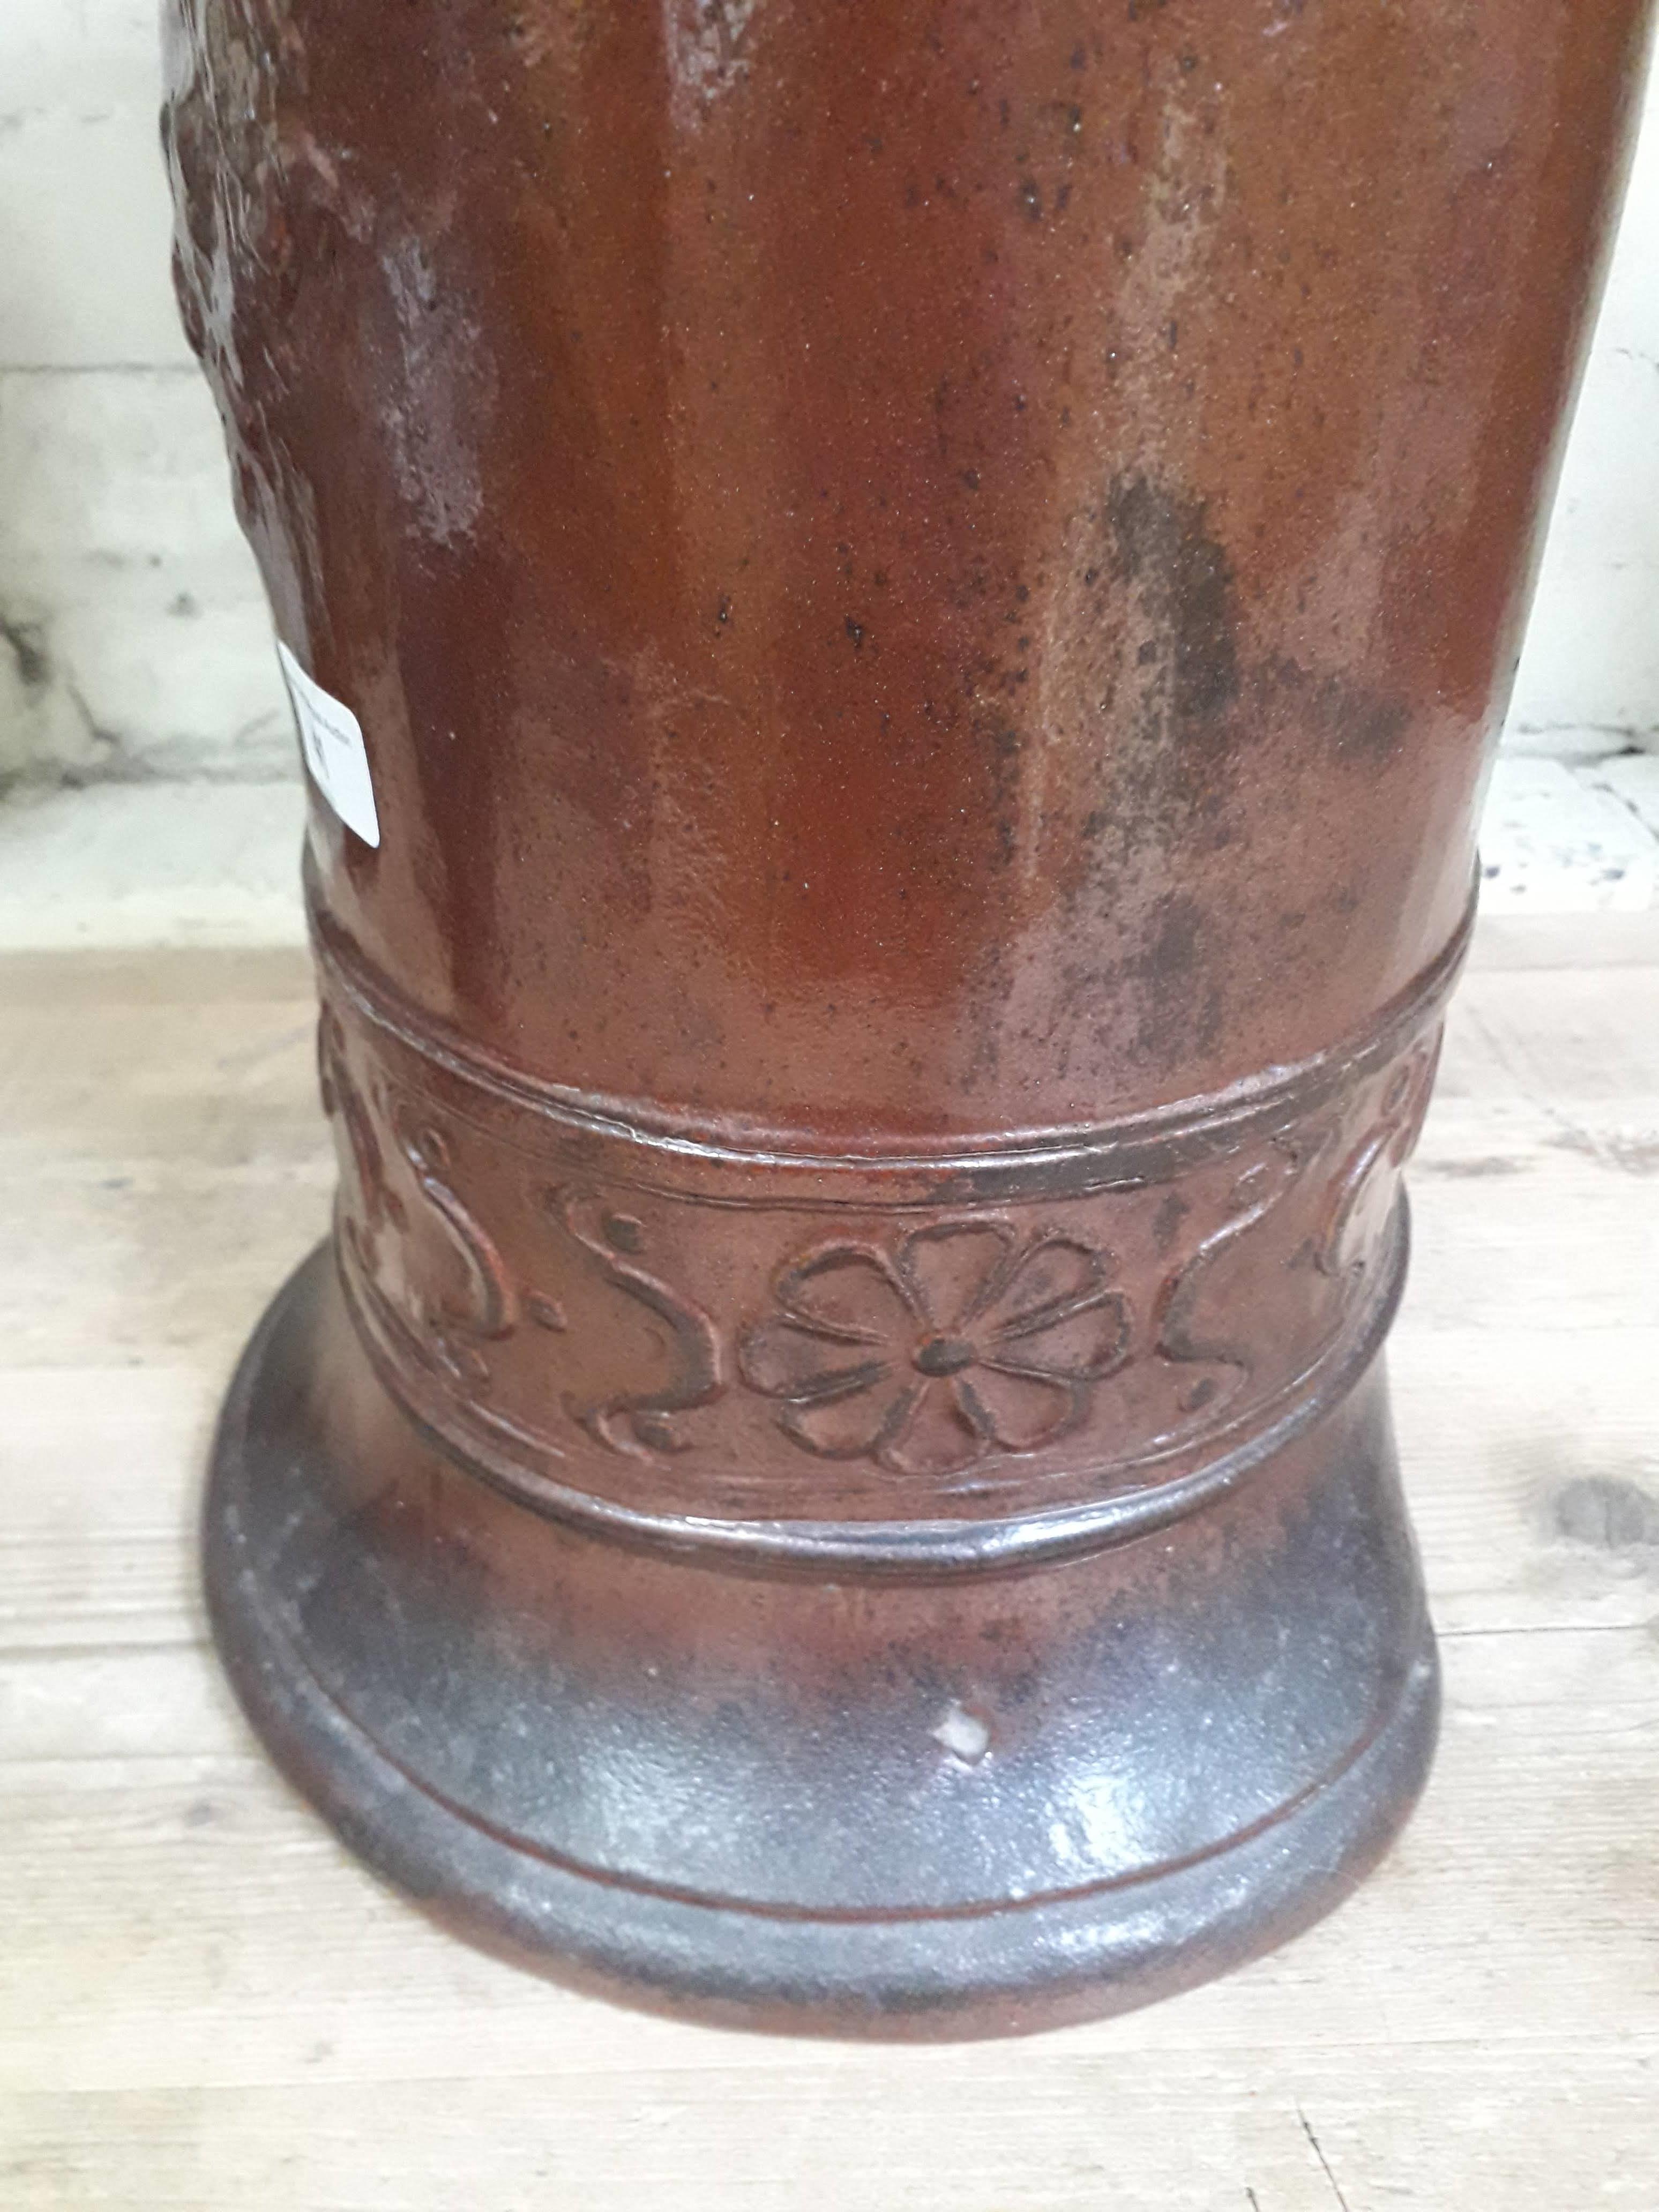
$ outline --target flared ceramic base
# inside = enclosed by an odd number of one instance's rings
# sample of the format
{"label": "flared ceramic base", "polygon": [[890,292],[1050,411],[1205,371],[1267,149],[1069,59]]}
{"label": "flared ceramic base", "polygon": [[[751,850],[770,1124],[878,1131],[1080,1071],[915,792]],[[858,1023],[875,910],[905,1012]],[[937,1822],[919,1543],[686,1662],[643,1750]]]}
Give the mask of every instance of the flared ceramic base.
{"label": "flared ceramic base", "polygon": [[512,1504],[440,1450],[387,1396],[356,1339],[327,1252],[315,1254],[280,1294],[246,1353],[220,1427],[206,1510],[206,1573],[216,1634],[240,1698],[280,1764],[359,1854],[460,1934],[526,1966],[628,2001],[734,2026],[919,2039],[1021,2033],[1128,2008],[1207,1978],[1282,1942],[1338,1903],[1387,1848],[1422,1786],[1436,1735],[1438,1675],[1395,1473],[1381,1368],[1237,1488],[1186,1521],[1129,1544],[1023,1571],[835,1582],[605,1539]]}

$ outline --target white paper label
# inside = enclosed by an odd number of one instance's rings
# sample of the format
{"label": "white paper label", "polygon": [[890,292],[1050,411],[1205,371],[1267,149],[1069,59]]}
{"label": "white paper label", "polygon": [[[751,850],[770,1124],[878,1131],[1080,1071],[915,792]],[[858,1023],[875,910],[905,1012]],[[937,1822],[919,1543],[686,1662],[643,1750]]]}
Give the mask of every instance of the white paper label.
{"label": "white paper label", "polygon": [[313,682],[286,645],[277,641],[279,659],[295,709],[306,763],[317,787],[341,820],[370,847],[378,847],[381,839],[368,763],[360,722],[349,708]]}

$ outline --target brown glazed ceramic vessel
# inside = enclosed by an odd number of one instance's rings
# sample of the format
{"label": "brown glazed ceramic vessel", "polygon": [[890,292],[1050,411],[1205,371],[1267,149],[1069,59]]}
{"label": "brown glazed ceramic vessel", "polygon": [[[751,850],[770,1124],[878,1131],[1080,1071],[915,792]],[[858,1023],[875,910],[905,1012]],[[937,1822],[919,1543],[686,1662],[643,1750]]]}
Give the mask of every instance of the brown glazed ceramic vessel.
{"label": "brown glazed ceramic vessel", "polygon": [[1477,798],[1502,709],[1643,63],[1644,0],[170,0],[168,125],[184,308],[226,419],[240,507],[295,660],[361,721],[380,838],[367,843],[313,791],[306,875],[323,994],[321,1080],[342,1162],[336,1235],[277,1297],[225,1410],[206,1516],[209,1587],[224,1657],[274,1755],[363,1855],[469,1936],[585,1984],[727,2022],[906,2036],[1011,2032],[1128,2006],[1224,1970],[1325,1911],[1379,1856],[1421,1785],[1436,1725],[1436,1663],[1391,1444],[1380,1353],[1406,1263],[1401,1172],[1431,1091],[1442,1010],[1468,930]]}

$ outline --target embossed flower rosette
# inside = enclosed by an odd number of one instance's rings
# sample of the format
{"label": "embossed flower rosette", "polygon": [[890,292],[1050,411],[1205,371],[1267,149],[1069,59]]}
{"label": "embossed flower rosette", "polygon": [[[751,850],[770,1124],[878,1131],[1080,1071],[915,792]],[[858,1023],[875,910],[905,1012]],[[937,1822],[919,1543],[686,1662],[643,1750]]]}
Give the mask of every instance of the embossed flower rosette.
{"label": "embossed flower rosette", "polygon": [[775,1313],[740,1338],[738,1365],[745,1384],[779,1404],[782,1431],[816,1456],[836,1461],[870,1457],[896,1475],[922,1479],[955,1474],[994,1454],[1036,1452],[1076,1431],[1087,1418],[1093,1389],[1127,1359],[1130,1333],[1127,1294],[1111,1283],[1109,1258],[1074,1237],[1042,1231],[1024,1238],[1006,1222],[940,1221],[903,1236],[890,1254],[874,1243],[830,1242],[782,1272],[776,1285]]}

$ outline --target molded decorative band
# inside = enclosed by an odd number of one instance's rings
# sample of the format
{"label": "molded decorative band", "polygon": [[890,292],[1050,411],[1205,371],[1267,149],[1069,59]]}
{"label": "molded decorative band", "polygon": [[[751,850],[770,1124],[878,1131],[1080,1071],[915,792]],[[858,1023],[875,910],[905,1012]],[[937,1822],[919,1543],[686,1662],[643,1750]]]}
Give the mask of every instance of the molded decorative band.
{"label": "molded decorative band", "polygon": [[336,1245],[349,1302],[381,1378],[412,1416],[465,1465],[527,1506],[617,1535],[841,1571],[939,1571],[1000,1565],[1117,1541],[1166,1523],[1240,1479],[1348,1389],[1380,1346],[1397,1300],[1407,1252],[1401,1176],[1433,1085],[1442,1008],[1467,944],[1468,928],[1364,1036],[1215,1095],[1109,1126],[825,1153],[802,1134],[705,1123],[535,1082],[483,1054],[406,1005],[313,910],[323,986],[320,1078],[342,1157]]}

